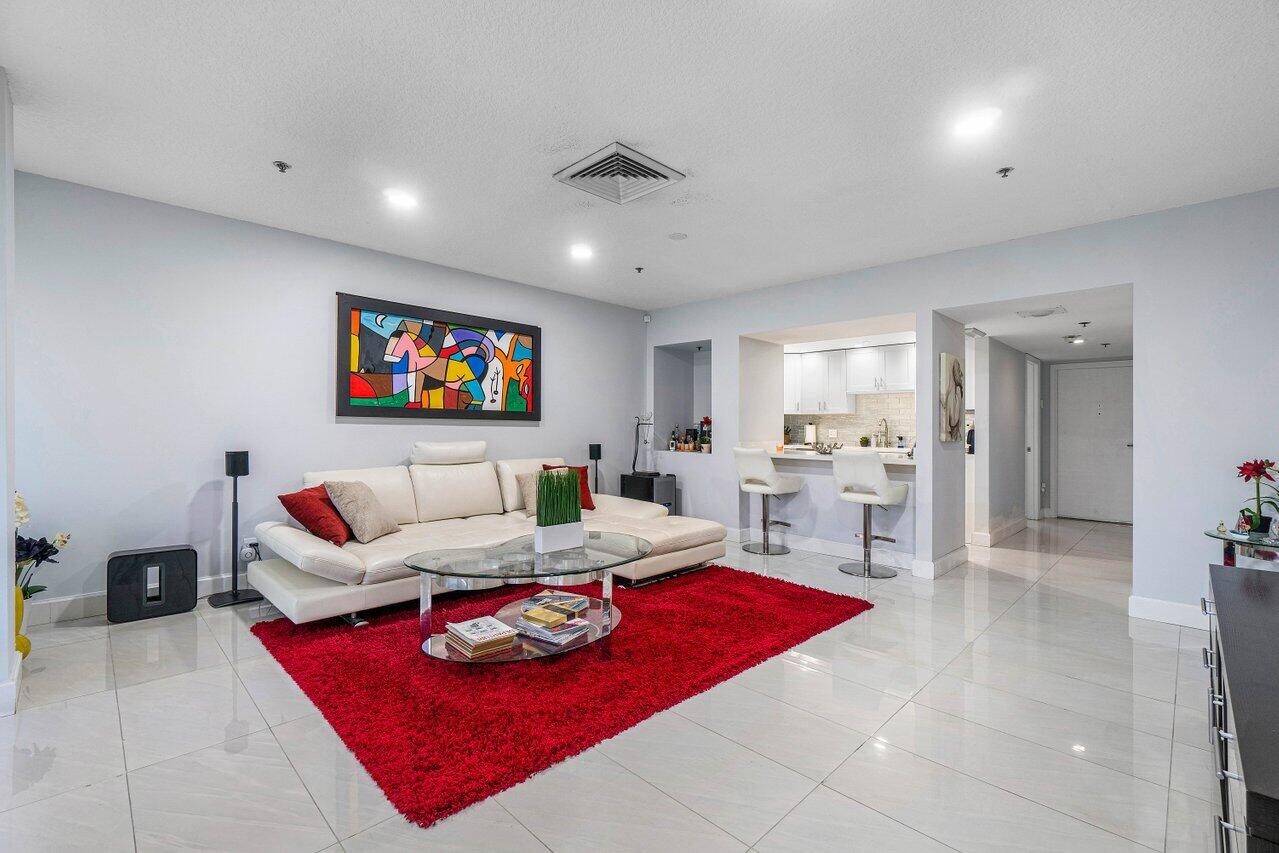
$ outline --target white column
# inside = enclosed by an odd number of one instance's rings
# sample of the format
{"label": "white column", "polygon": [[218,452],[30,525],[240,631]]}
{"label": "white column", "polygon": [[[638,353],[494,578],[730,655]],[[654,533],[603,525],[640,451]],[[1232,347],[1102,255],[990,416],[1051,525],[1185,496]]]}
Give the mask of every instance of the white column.
{"label": "white column", "polygon": [[940,380],[939,355],[944,352],[964,359],[964,336],[962,324],[936,311],[919,311],[916,320],[916,348],[917,362],[916,389],[917,423],[915,516],[916,522],[915,556],[911,571],[916,577],[932,578],[966,559],[967,553],[964,541],[965,487],[965,445],[964,441],[941,443],[940,438],[939,386]]}
{"label": "white column", "polygon": [[2,506],[5,582],[0,585],[0,717],[13,714],[16,706],[18,677],[21,661],[14,648],[15,616],[12,586],[14,559],[13,475],[14,459],[13,347],[11,303],[15,277],[15,249],[13,118],[7,73],[0,67],[0,502]]}

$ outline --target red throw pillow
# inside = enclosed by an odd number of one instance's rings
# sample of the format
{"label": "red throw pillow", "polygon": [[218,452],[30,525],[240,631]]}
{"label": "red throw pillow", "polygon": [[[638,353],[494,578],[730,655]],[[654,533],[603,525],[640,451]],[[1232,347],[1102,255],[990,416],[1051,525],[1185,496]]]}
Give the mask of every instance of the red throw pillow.
{"label": "red throw pillow", "polygon": [[589,487],[588,472],[587,466],[567,466],[549,465],[543,464],[543,470],[553,470],[562,468],[566,468],[577,472],[579,477],[580,493],[580,504],[582,509],[587,510],[594,510],[595,508],[591,492]]}
{"label": "red throw pillow", "polygon": [[293,493],[277,496],[289,515],[312,534],[340,546],[353,537],[352,530],[338,512],[323,484]]}

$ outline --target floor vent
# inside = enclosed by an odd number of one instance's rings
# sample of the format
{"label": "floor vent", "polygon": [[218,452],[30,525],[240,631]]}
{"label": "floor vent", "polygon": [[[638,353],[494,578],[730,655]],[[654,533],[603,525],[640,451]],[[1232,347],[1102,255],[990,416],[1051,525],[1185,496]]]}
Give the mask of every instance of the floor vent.
{"label": "floor vent", "polygon": [[616,141],[553,175],[559,181],[618,204],[624,204],[678,182],[683,179],[685,175]]}

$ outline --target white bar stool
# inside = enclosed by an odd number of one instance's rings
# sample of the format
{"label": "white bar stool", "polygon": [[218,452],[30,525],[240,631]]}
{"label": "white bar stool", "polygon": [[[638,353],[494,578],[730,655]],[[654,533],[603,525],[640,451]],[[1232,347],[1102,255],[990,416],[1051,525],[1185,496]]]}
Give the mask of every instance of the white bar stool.
{"label": "white bar stool", "polygon": [[739,487],[743,492],[761,495],[763,507],[762,512],[762,543],[749,542],[741,546],[744,551],[755,554],[780,555],[789,553],[790,549],[783,545],[770,544],[770,529],[772,525],[790,527],[789,522],[770,520],[770,497],[798,492],[804,483],[799,476],[778,473],[768,452],[761,448],[734,447],[733,451],[739,475]]}
{"label": "white bar stool", "polygon": [[843,573],[865,578],[885,579],[894,577],[899,573],[893,567],[872,563],[871,554],[872,540],[896,542],[895,538],[872,534],[872,507],[903,504],[906,500],[909,484],[890,481],[880,454],[874,450],[852,449],[838,449],[833,452],[833,472],[839,500],[863,505],[863,531],[859,535],[863,541],[863,561],[840,564],[837,568]]}

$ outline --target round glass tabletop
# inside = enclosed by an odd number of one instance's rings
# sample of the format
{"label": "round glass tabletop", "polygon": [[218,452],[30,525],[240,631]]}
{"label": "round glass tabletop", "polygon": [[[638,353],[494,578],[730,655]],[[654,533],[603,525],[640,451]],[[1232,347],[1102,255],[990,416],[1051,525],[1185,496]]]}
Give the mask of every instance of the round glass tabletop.
{"label": "round glass tabletop", "polygon": [[1279,549],[1279,538],[1272,536],[1264,537],[1251,535],[1247,533],[1232,531],[1205,530],[1205,535],[1226,542],[1255,547]]}
{"label": "round glass tabletop", "polygon": [[405,560],[405,565],[420,572],[448,577],[507,579],[516,578],[533,579],[572,575],[601,571],[635,561],[649,554],[653,546],[646,540],[627,534],[587,530],[583,546],[539,554],[534,551],[534,537],[530,534],[501,543],[482,547],[431,550],[418,553]]}

